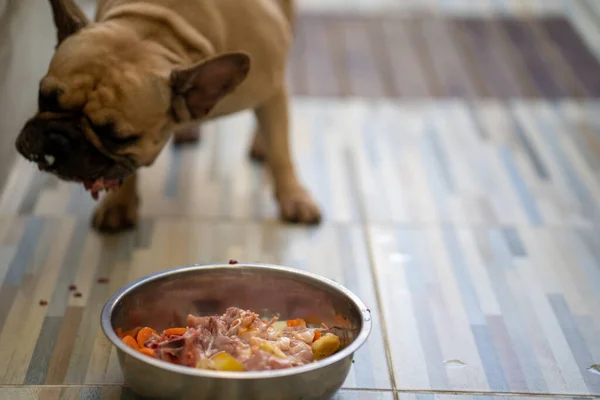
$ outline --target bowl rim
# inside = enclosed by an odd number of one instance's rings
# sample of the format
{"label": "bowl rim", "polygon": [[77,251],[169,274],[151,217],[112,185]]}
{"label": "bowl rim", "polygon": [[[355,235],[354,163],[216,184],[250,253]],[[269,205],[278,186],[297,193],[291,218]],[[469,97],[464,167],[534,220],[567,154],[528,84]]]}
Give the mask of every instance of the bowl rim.
{"label": "bowl rim", "polygon": [[[366,341],[371,333],[372,325],[372,317],[370,309],[351,291],[339,283],[314,273],[284,266],[261,263],[247,263],[223,264],[194,264],[177,267],[144,276],[127,284],[119,289],[106,301],[101,313],[101,327],[105,335],[114,346],[128,355],[152,366],[172,372],[195,377],[226,379],[242,379],[246,380],[278,378],[300,374],[321,369],[338,362],[355,353]],[[275,271],[290,274],[317,281],[321,284],[339,292],[352,302],[362,317],[360,331],[354,340],[346,347],[340,351],[324,359],[301,366],[277,370],[238,372],[205,370],[172,364],[146,356],[124,344],[114,331],[111,320],[112,314],[117,304],[128,294],[143,285],[177,273],[201,270],[235,269],[240,267],[261,269],[265,271]]]}

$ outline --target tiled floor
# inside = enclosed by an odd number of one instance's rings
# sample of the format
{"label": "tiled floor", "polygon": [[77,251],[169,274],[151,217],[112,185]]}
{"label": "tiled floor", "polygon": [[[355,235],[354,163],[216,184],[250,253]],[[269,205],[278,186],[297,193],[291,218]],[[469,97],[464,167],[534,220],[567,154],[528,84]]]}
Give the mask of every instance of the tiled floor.
{"label": "tiled floor", "polygon": [[[307,229],[279,224],[267,174],[245,157],[253,122],[248,112],[205,125],[202,143],[193,147],[167,149],[152,168],[142,173],[142,221],[135,232],[105,238],[88,229],[93,202],[81,188],[62,183],[19,160],[0,199],[0,399],[133,399],[133,395],[123,384],[115,354],[98,327],[98,314],[107,296],[132,279],[176,265],[234,259],[283,264],[321,274],[348,286],[366,302],[375,316],[372,337],[358,353],[351,374],[336,400],[447,399],[451,400],[556,397],[565,398],[600,397],[600,373],[592,366],[600,363],[600,119],[598,45],[600,38],[599,5],[591,1],[484,1],[479,12],[459,13],[464,1],[395,1],[400,16],[384,16],[391,29],[382,31],[374,5],[368,18],[342,17],[308,0],[301,3],[312,15],[302,20],[299,45],[293,58],[290,79],[297,95],[292,103],[294,155],[302,177],[322,205],[326,216],[322,227]],[[439,4],[437,15],[413,16],[408,8]],[[518,7],[546,16],[527,20],[512,13]],[[83,297],[69,296],[69,284],[76,283]],[[368,12],[364,2],[344,2]],[[390,33],[384,42],[372,41],[380,33]],[[97,284],[98,276],[109,276],[110,284]],[[50,301],[47,307],[38,306],[39,298]],[[502,20],[489,17],[499,12],[506,16]]]}
{"label": "tiled floor", "polygon": [[[23,167],[23,182],[31,181],[20,197],[17,189],[4,199],[0,223],[0,255],[4,283],[0,290],[0,344],[20,339],[21,346],[0,346],[0,382],[11,385],[117,384],[122,381],[114,356],[97,326],[98,311],[109,294],[132,279],[174,265],[235,259],[279,263],[317,272],[345,284],[367,302],[378,318],[370,343],[361,350],[345,387],[352,389],[525,393],[573,395],[600,394],[600,376],[586,370],[600,359],[599,332],[600,242],[598,232],[598,169],[590,143],[598,142],[597,104],[566,102],[551,106],[541,102],[484,102],[469,106],[459,102],[411,102],[299,99],[294,103],[295,155],[299,166],[326,211],[326,223],[319,229],[291,228],[277,223],[264,171],[245,159],[245,139],[223,151],[233,136],[248,139],[251,126],[248,115],[243,114],[206,126],[204,140],[197,148],[169,149],[142,178],[143,220],[137,231],[116,237],[101,237],[87,228],[93,201],[80,189]],[[75,281],[84,297],[70,298],[66,287]],[[95,284],[97,276],[110,276],[109,286]],[[48,309],[37,307],[36,297],[50,300]]]}

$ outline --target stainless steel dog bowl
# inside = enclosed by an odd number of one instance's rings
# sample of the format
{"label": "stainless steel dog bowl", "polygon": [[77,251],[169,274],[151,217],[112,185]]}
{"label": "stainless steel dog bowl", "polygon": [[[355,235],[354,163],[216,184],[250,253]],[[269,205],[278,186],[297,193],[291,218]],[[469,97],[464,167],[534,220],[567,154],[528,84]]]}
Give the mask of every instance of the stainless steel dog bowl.
{"label": "stainless steel dog bowl", "polygon": [[[178,268],[147,276],[122,288],[108,300],[102,311],[101,323],[104,333],[116,347],[119,360],[126,382],[137,395],[145,398],[211,400],[311,400],[330,398],[341,386],[349,373],[354,353],[367,341],[371,328],[371,313],[354,294],[337,283],[313,274],[279,266],[253,264],[221,265],[197,265]],[[231,305],[254,311],[266,317],[278,314],[282,319],[315,317],[331,326],[337,313],[350,321],[351,329],[346,347],[326,359],[304,366],[281,370],[254,372],[223,372],[203,370],[169,364],[143,355],[125,345],[115,333],[115,328],[130,329],[140,326],[148,326],[161,330],[169,327],[184,326],[188,314],[202,315],[221,314]]]}

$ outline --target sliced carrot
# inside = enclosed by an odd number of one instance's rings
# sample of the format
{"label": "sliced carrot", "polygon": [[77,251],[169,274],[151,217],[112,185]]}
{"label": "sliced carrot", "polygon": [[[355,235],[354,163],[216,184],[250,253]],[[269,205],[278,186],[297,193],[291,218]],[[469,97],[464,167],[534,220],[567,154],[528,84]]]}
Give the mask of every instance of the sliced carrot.
{"label": "sliced carrot", "polygon": [[120,339],[122,339],[124,337],[123,332],[121,328],[117,328],[116,327],[115,332]]}
{"label": "sliced carrot", "polygon": [[138,350],[139,348],[139,347],[135,339],[131,336],[127,335],[122,340],[125,344],[134,349]]}
{"label": "sliced carrot", "polygon": [[153,350],[149,348],[144,347],[142,348],[141,348],[137,351],[141,352],[141,353],[154,358],[154,352]]}
{"label": "sliced carrot", "polygon": [[169,328],[164,331],[164,333],[168,336],[176,335],[180,336],[185,334],[187,330],[187,328]]}
{"label": "sliced carrot", "polygon": [[317,340],[321,337],[321,331],[319,330],[315,330],[313,340],[313,342]]}
{"label": "sliced carrot", "polygon": [[286,322],[288,327],[302,326],[306,326],[306,322],[302,319],[298,318],[298,319],[291,320],[287,320]]}
{"label": "sliced carrot", "polygon": [[130,336],[134,338],[134,340],[137,336],[137,335],[141,328],[140,327],[136,327],[136,328],[126,331],[123,332],[123,337],[126,336]]}
{"label": "sliced carrot", "polygon": [[309,324],[320,325],[322,321],[322,319],[318,317],[313,315],[314,316],[309,316],[305,318],[306,323]]}
{"label": "sliced carrot", "polygon": [[136,340],[140,348],[144,347],[145,342],[151,338],[153,334],[159,335],[158,334],[154,329],[147,327],[145,327],[139,330]]}

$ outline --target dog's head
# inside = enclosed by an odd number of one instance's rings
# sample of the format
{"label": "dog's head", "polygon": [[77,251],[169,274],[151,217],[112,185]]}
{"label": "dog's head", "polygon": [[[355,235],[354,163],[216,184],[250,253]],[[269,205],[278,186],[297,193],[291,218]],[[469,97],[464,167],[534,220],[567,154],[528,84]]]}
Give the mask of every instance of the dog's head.
{"label": "dog's head", "polygon": [[16,141],[17,150],[26,158],[37,163],[41,169],[51,172],[63,179],[83,182],[96,198],[99,190],[115,187],[138,167],[149,165],[154,161],[178,124],[201,119],[225,96],[234,90],[247,76],[250,65],[249,57],[241,53],[224,54],[183,69],[174,69],[163,49],[154,43],[117,24],[107,22],[98,24],[89,22],[81,11],[69,0],[50,0],[57,32],[58,44],[47,74],[41,79],[38,96],[38,112],[25,125]]}

